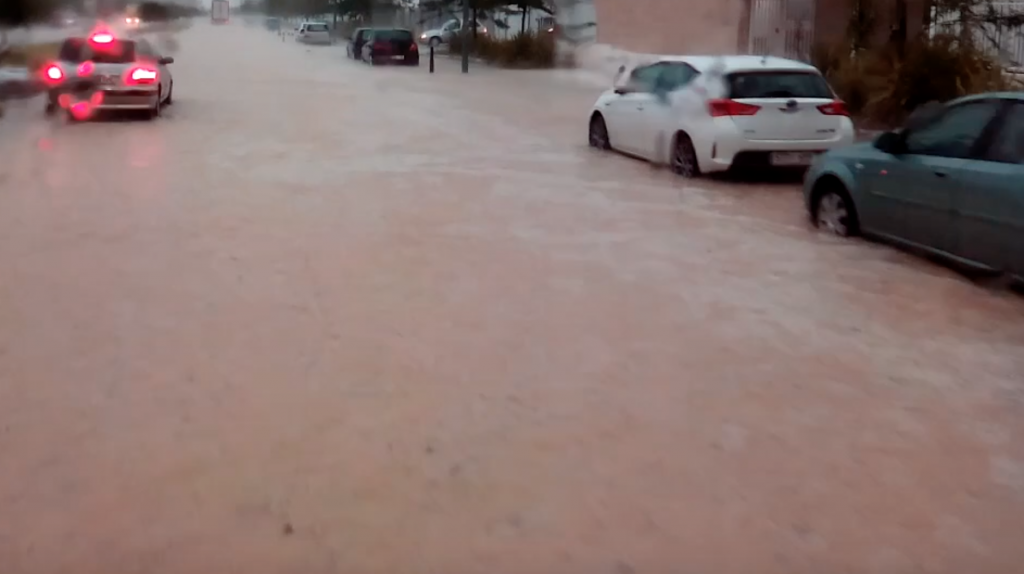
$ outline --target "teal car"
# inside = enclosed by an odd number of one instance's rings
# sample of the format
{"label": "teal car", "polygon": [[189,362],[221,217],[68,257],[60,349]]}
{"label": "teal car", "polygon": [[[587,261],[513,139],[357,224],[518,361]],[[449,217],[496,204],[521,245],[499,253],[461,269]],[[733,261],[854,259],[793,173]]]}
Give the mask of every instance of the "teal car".
{"label": "teal car", "polygon": [[913,113],[902,130],[883,133],[875,141],[834,150],[819,156],[807,172],[804,184],[805,203],[812,222],[819,228],[842,237],[863,234],[979,269],[1024,279],[1024,92],[973,95],[944,104],[933,104]]}

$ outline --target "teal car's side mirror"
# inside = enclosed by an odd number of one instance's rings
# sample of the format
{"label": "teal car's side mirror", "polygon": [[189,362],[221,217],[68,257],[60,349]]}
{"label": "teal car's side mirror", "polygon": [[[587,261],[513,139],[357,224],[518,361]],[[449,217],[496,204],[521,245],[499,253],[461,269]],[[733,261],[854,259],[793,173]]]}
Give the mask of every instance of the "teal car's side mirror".
{"label": "teal car's side mirror", "polygon": [[874,141],[874,147],[879,150],[893,155],[897,155],[901,153],[903,145],[903,137],[898,133],[890,131],[880,134]]}

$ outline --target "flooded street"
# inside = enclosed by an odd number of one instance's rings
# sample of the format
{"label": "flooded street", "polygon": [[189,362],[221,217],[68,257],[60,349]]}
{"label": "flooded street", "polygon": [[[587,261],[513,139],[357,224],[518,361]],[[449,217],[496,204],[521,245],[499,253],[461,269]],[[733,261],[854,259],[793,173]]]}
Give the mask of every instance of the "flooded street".
{"label": "flooded street", "polygon": [[0,570],[7,574],[92,573],[641,574],[1006,573],[1019,570],[1024,554],[1024,298],[973,284],[953,271],[879,245],[821,237],[809,229],[797,185],[709,180],[689,182],[640,162],[586,148],[587,113],[599,90],[566,72],[501,72],[478,66],[466,77],[446,58],[432,77],[422,68],[373,68],[344,59],[344,47],[308,48],[240,23],[218,28],[201,21],[177,37],[174,103],[157,121],[66,122],[43,117],[41,100],[12,104],[0,126],[0,510]]}

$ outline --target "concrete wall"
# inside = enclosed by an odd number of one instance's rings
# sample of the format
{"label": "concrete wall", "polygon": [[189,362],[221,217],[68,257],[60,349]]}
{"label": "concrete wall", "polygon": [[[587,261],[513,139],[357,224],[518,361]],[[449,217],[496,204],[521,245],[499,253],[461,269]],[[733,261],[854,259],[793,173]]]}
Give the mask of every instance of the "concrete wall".
{"label": "concrete wall", "polygon": [[740,23],[745,12],[746,0],[593,0],[596,9],[598,28],[597,32],[598,42],[612,45],[635,52],[654,53],[736,53],[740,42]]}
{"label": "concrete wall", "polygon": [[[634,52],[655,53],[745,53],[748,48],[749,8],[750,0],[593,0],[597,18],[597,41]],[[815,42],[830,43],[842,40],[846,33],[853,0],[817,0],[815,10]],[[876,17],[879,23],[877,41],[883,41],[888,38],[893,16],[894,0],[876,0]],[[909,33],[912,37],[922,28],[924,0],[906,0],[910,14]]]}

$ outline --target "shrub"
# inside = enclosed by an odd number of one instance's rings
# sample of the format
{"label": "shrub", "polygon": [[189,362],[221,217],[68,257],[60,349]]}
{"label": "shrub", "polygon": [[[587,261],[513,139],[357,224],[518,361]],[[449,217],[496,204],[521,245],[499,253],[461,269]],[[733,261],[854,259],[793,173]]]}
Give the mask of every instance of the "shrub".
{"label": "shrub", "polygon": [[5,65],[20,66],[26,66],[31,69],[35,70],[41,67],[47,62],[53,60],[58,54],[60,43],[53,42],[12,47],[3,57],[2,61]]}
{"label": "shrub", "polygon": [[888,48],[867,49],[848,53],[836,51],[816,53],[816,63],[854,114],[870,122],[885,125],[896,125],[903,121],[909,113],[922,104],[932,101],[944,102],[967,94],[1007,89],[1009,84],[997,62],[972,46],[961,46],[957,39],[951,36],[938,36],[931,39],[922,38],[908,43],[902,55]]}
{"label": "shrub", "polygon": [[[556,52],[554,35],[549,33],[518,33],[510,39],[497,39],[488,35],[479,35],[472,43],[472,54],[486,61],[503,67],[516,68],[546,68],[553,67],[556,61]],[[455,54],[461,53],[462,45],[462,37],[454,37],[450,39],[449,48],[450,52]]]}

